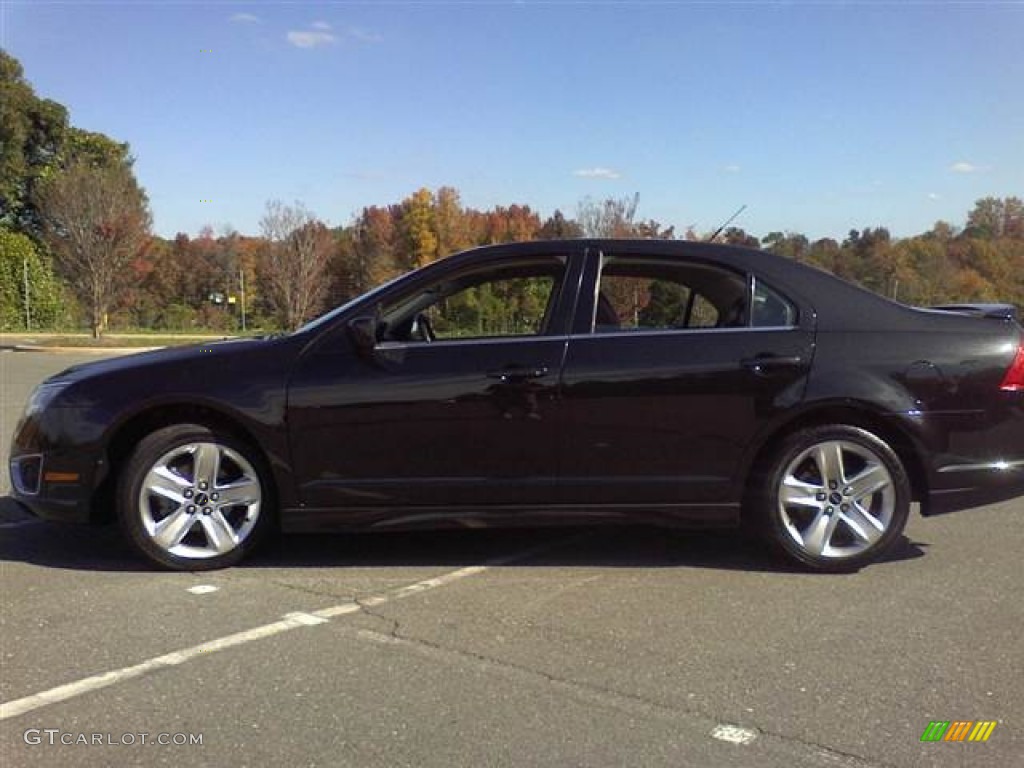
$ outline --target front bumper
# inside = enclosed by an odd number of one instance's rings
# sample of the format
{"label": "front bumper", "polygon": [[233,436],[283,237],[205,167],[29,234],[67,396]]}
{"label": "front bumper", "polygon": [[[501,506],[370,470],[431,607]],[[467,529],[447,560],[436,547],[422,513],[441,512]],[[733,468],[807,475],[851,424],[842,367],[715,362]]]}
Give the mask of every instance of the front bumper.
{"label": "front bumper", "polygon": [[38,517],[49,520],[71,522],[88,522],[94,517],[92,503],[96,490],[105,476],[107,469],[103,454],[98,445],[67,439],[73,411],[51,410],[47,412],[27,412],[18,423],[11,446],[8,468],[14,500]]}
{"label": "front bumper", "polygon": [[46,454],[26,454],[13,457],[9,464],[13,499],[37,517],[53,521],[86,523],[92,520],[91,504],[93,472],[84,473],[78,463],[58,460],[51,461]]}

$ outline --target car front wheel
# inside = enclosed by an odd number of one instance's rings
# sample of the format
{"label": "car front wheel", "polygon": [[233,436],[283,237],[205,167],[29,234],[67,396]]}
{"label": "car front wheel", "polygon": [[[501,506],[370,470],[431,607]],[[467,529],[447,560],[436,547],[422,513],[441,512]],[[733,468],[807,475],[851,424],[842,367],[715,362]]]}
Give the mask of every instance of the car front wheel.
{"label": "car front wheel", "polygon": [[154,432],[141,441],[121,475],[118,490],[118,514],[123,531],[138,550],[156,564],[178,570],[204,570],[235,564],[256,545],[267,530],[269,520],[267,479],[258,453],[233,437],[204,426],[187,424],[167,427]]}
{"label": "car front wheel", "polygon": [[886,443],[870,432],[853,426],[833,425],[799,431],[785,439],[775,454],[759,502],[769,538],[783,554],[797,563],[816,571],[835,572],[853,570],[879,558],[901,535],[909,514],[911,491],[907,475],[899,458]]}

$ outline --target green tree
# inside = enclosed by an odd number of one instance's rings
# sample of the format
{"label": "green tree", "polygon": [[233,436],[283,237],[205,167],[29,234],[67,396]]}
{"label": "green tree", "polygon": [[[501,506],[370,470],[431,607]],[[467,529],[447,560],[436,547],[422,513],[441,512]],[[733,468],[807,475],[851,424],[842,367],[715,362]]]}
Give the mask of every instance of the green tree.
{"label": "green tree", "polygon": [[648,287],[649,298],[646,304],[639,312],[638,324],[642,327],[659,328],[668,328],[680,324],[684,318],[685,309],[688,298],[688,291],[684,286],[676,282],[668,280],[653,280]]}
{"label": "green tree", "polygon": [[1024,239],[1024,203],[1020,198],[1014,197],[1003,198],[987,197],[978,200],[968,216],[965,234],[969,238],[992,239],[1004,238]]}
{"label": "green tree", "polygon": [[40,256],[34,242],[25,235],[0,227],[0,330],[8,331],[52,328],[58,320],[61,306],[60,296],[61,291],[48,262]]}
{"label": "green tree", "polygon": [[35,204],[34,195],[37,185],[60,161],[69,127],[67,110],[57,102],[37,97],[30,84],[25,80],[20,62],[0,49],[0,171],[0,224],[15,228],[36,236],[42,231]]}
{"label": "green tree", "polygon": [[113,167],[122,165],[130,167],[135,163],[127,143],[117,142],[104,134],[71,127],[67,133],[66,140],[61,152],[61,163],[66,166],[76,160],[94,168]]}
{"label": "green tree", "polygon": [[774,253],[799,261],[804,261],[811,246],[807,237],[801,234],[785,233],[774,231],[761,239],[761,246]]}

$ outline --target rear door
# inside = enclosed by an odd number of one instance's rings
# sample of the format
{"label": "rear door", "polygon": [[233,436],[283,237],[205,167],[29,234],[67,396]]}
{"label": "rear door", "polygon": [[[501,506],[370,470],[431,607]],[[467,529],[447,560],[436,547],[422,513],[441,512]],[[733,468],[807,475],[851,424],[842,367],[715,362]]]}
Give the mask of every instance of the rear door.
{"label": "rear door", "polygon": [[676,257],[644,255],[639,246],[623,244],[588,254],[587,271],[573,334],[570,339],[563,376],[564,449],[562,455],[562,501],[575,504],[671,504],[720,505],[728,515],[743,492],[735,483],[746,450],[764,422],[801,401],[813,350],[812,318],[791,299],[752,276],[713,263]]}

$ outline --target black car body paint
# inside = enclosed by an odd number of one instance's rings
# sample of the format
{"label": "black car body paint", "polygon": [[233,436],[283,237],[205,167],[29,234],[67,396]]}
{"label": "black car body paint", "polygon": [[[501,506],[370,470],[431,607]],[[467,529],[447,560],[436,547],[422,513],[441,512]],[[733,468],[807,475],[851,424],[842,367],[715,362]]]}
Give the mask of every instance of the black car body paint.
{"label": "black car body paint", "polygon": [[[579,241],[510,244],[478,249],[434,263],[336,311],[292,335],[176,348],[78,366],[44,383],[55,391],[45,407],[25,414],[12,441],[12,469],[22,457],[43,456],[38,490],[15,487],[14,498],[45,519],[85,521],[108,517],[98,500],[137,439],[169,419],[213,420],[259,449],[270,469],[282,529],[307,530],[634,521],[707,525],[735,525],[759,458],[783,435],[802,426],[844,418],[876,430],[899,452],[926,516],[1024,494],[1024,392],[999,389],[1023,342],[1021,327],[1008,312],[923,310],[898,305],[814,269],[764,252],[680,241]],[[347,324],[401,296],[466,270],[547,258],[564,266],[542,333],[528,336],[438,340],[385,339],[368,355],[353,344]],[[798,319],[785,327],[751,326],[595,333],[600,269],[614,258],[677,260],[734,274],[752,290],[759,280],[790,301]]]}

